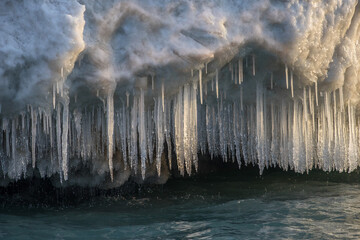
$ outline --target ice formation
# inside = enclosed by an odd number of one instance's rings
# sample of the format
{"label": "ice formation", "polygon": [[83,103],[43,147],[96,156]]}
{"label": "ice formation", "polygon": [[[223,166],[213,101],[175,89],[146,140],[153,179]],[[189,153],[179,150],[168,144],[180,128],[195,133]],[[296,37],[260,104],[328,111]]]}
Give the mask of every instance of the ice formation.
{"label": "ice formation", "polygon": [[166,180],[170,168],[178,170],[181,175],[190,175],[198,170],[199,155],[209,154],[210,158],[220,157],[224,161],[236,161],[238,166],[250,164],[258,165],[261,173],[265,168],[277,166],[303,173],[315,168],[331,171],[352,171],[358,167],[360,150],[359,85],[359,38],[360,8],[356,0],[290,1],[270,0],[244,1],[195,1],[183,0],[165,1],[139,0],[131,1],[51,0],[6,0],[0,2],[0,100],[1,105],[0,172],[2,184],[33,176],[50,177],[55,184],[72,184],[108,187],[119,186],[131,176],[141,179],[156,178]]}

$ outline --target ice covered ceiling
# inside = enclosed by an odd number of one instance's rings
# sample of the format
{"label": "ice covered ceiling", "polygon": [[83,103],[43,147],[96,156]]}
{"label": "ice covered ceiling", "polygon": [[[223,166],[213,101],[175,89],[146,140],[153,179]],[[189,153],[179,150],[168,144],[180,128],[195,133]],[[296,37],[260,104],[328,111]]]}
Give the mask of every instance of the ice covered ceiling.
{"label": "ice covered ceiling", "polygon": [[143,179],[158,176],[160,182],[166,180],[169,168],[176,168],[183,176],[197,170],[199,153],[222,157],[223,161],[236,161],[240,164],[258,164],[261,173],[264,167],[277,166],[302,173],[316,167],[326,170],[353,171],[358,165],[360,135],[358,126],[359,80],[359,51],[358,47],[360,14],[357,0],[298,0],[210,1],[182,0],[152,1],[32,0],[6,0],[0,2],[0,92],[2,135],[0,139],[0,172],[4,177],[3,183],[34,175],[50,177],[63,184],[98,185],[109,187],[121,185],[130,175]]}

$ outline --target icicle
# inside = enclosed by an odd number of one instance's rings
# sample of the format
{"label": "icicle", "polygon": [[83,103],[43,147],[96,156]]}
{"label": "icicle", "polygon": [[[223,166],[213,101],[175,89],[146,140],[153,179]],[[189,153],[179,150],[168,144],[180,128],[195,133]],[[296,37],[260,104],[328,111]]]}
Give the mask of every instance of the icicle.
{"label": "icicle", "polygon": [[63,80],[64,76],[63,67],[61,67],[61,77]]}
{"label": "icicle", "polygon": [[334,119],[336,116],[337,105],[336,102],[336,89],[333,93],[333,105],[334,115]]}
{"label": "icicle", "polygon": [[109,168],[111,180],[113,183],[114,178],[113,171],[113,144],[114,124],[114,107],[113,94],[112,92],[107,95],[107,118],[106,116],[107,124],[107,148]]}
{"label": "icicle", "polygon": [[130,96],[129,92],[126,92],[126,101],[127,105],[126,103],[127,108],[129,108],[129,94]]}
{"label": "icicle", "polygon": [[218,99],[219,97],[219,88],[218,84],[219,76],[218,69],[216,69],[216,95]]}
{"label": "icicle", "polygon": [[293,79],[293,71],[291,71],[290,74],[290,78],[291,88],[291,92],[292,98],[294,98],[294,94]]}
{"label": "icicle", "polygon": [[151,75],[152,83],[152,90],[154,90],[154,75]]}
{"label": "icicle", "polygon": [[[61,166],[62,158],[62,154],[61,133],[61,120],[60,116],[61,112],[60,102],[58,102],[56,110],[56,124],[57,144],[57,152],[58,162],[59,166]],[[62,175],[60,171],[60,180],[62,183]]]}
{"label": "icicle", "polygon": [[183,122],[184,118],[184,115],[183,110],[184,112],[183,103],[183,90],[181,87],[176,98],[175,113],[175,142],[177,161],[177,165],[181,175],[184,176],[184,157],[183,136],[184,130],[183,132],[184,126]]}
{"label": "icicle", "polygon": [[243,80],[243,60],[241,57],[238,62],[238,74],[239,84],[242,84]]}
{"label": "icicle", "polygon": [[191,69],[191,77],[193,77],[193,69]]}
{"label": "icicle", "polygon": [[343,91],[343,87],[342,85],[339,89],[340,106],[341,112],[345,111],[344,110],[344,102]]}
{"label": "icicle", "polygon": [[304,87],[303,92],[303,107],[305,119],[306,123],[307,121],[307,114],[308,116],[307,109],[308,109],[307,106],[307,100],[306,91],[306,87]]}
{"label": "icicle", "polygon": [[156,145],[157,149],[156,154],[156,167],[158,175],[159,177],[161,174],[161,165],[163,149],[164,141],[164,134],[163,130],[164,120],[164,113],[161,109],[161,105],[160,103],[161,99],[159,96],[156,102],[156,108],[154,112],[155,114],[156,132],[156,136],[157,140]]}
{"label": "icicle", "polygon": [[16,162],[15,164],[16,158],[16,132],[15,119],[12,119],[11,137],[12,153],[12,158],[14,162],[14,166],[16,167]]}
{"label": "icicle", "polygon": [[199,84],[200,98],[200,103],[203,104],[203,96],[202,81],[202,69],[199,69]]}
{"label": "icicle", "polygon": [[99,97],[99,90],[96,90],[96,97]]}
{"label": "icicle", "polygon": [[53,92],[52,90],[53,100],[53,109],[55,109],[56,101],[56,94],[55,83],[53,86],[53,90],[52,88]]}
{"label": "icicle", "polygon": [[57,80],[56,85],[56,93],[59,94],[60,92],[59,83]]}
{"label": "icicle", "polygon": [[[121,147],[124,165],[124,169],[126,170],[128,166],[127,161],[128,157],[127,148],[131,148],[130,147],[127,143],[127,133],[130,131],[129,122],[128,112],[125,107],[122,107],[122,111],[120,115],[121,117],[120,129],[121,141]],[[152,140],[149,135],[149,141],[151,141]]]}
{"label": "icicle", "polygon": [[164,94],[165,94],[164,91],[164,82],[162,82],[162,89],[161,87],[162,91],[162,112],[165,112],[165,107]]}
{"label": "icicle", "polygon": [[32,149],[32,167],[35,168],[36,160],[36,154],[35,150],[36,144],[36,135],[37,115],[35,111],[34,111],[32,107],[30,107],[31,111],[31,123],[32,145],[31,143]]}
{"label": "icicle", "polygon": [[315,94],[316,106],[318,106],[318,86],[316,81],[315,83]]}
{"label": "icicle", "polygon": [[270,80],[270,88],[273,89],[273,74],[271,71]]}
{"label": "icicle", "polygon": [[169,168],[171,171],[172,167],[172,153],[171,136],[171,119],[170,104],[168,101],[166,105],[165,118],[165,137],[168,149],[168,160]]}
{"label": "icicle", "polygon": [[197,94],[196,96],[197,89],[197,85],[194,81],[191,94],[190,119],[191,123],[192,123],[190,127],[191,141],[191,147],[192,163],[194,166],[196,171],[198,171],[198,135],[197,122],[198,124],[197,115]]}
{"label": "icicle", "polygon": [[285,71],[286,85],[287,90],[289,88],[288,77],[288,67],[286,63],[285,66]]}
{"label": "icicle", "polygon": [[190,97],[191,99],[190,92],[190,87],[187,83],[184,87],[184,96],[183,109],[184,113],[183,118],[184,118],[183,122],[184,126],[184,139],[183,137],[184,154],[185,164],[188,175],[191,175],[191,171],[192,163],[191,165],[192,160],[191,155],[191,135],[190,137],[191,131],[190,127],[191,123],[190,112],[191,111],[190,106]]}
{"label": "icicle", "polygon": [[137,145],[138,141],[138,136],[137,132],[138,124],[138,109],[138,102],[136,98],[134,96],[133,101],[133,105],[131,111],[131,120],[129,121],[131,125],[131,128],[129,133],[130,137],[129,139],[130,141],[128,145],[129,147],[130,145],[130,162],[132,170],[137,174],[138,172],[138,149]]}
{"label": "icicle", "polygon": [[252,73],[254,77],[256,73],[255,70],[255,55],[252,55]]}
{"label": "icicle", "polygon": [[140,91],[139,111],[138,113],[139,117],[139,145],[140,149],[141,169],[141,174],[143,179],[145,179],[146,169],[146,158],[147,154],[146,150],[147,148],[146,139],[145,120],[145,115],[144,96],[144,92],[142,88]]}
{"label": "icicle", "polygon": [[308,89],[309,102],[309,106],[310,112],[313,116],[314,113],[313,108],[313,100],[312,95],[311,86],[309,86]]}
{"label": "icicle", "polygon": [[63,106],[63,110],[62,129],[62,170],[64,177],[64,181],[68,180],[68,142],[69,122],[69,111],[68,100],[65,100]]}

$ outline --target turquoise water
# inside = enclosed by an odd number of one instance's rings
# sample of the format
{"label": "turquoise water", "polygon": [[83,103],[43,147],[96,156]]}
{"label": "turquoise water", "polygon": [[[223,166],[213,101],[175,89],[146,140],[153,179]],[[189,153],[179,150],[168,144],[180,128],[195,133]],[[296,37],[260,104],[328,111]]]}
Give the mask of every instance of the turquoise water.
{"label": "turquoise water", "polygon": [[262,177],[255,175],[224,173],[204,177],[172,180],[162,187],[148,187],[138,191],[133,197],[116,194],[95,197],[77,204],[64,206],[55,204],[44,205],[28,204],[4,204],[0,211],[0,239],[7,239],[360,239],[360,188],[357,175],[314,173],[303,176],[276,171],[267,173]]}

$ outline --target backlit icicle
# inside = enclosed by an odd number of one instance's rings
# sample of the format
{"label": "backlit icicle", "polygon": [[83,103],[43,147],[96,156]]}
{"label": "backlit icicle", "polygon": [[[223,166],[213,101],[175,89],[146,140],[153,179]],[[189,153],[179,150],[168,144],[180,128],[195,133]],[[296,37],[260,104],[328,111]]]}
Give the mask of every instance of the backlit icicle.
{"label": "backlit icicle", "polygon": [[183,128],[184,130],[184,124],[183,93],[183,88],[180,88],[176,98],[175,113],[175,142],[177,161],[177,165],[181,175],[183,176],[185,171],[184,160],[184,148],[183,144],[184,134]]}
{"label": "backlit icicle", "polygon": [[53,100],[52,98],[53,102],[52,100],[53,104],[53,109],[55,109],[56,105],[56,88],[55,83],[52,88],[53,92],[52,90],[52,94]]}
{"label": "backlit icicle", "polygon": [[243,80],[243,60],[241,57],[238,62],[238,76],[239,84],[242,84]]}
{"label": "backlit icicle", "polygon": [[288,72],[288,67],[286,63],[285,65],[285,72],[286,86],[287,90],[289,87]]}
{"label": "backlit icicle", "polygon": [[147,113],[146,130],[147,150],[150,164],[154,163],[153,162],[154,146],[154,133],[153,135],[154,130],[154,126],[152,110],[148,110]]}
{"label": "backlit icicle", "polygon": [[355,123],[355,118],[354,107],[350,104],[348,104],[348,126],[349,134],[348,153],[348,160],[349,172],[353,171],[357,168],[358,164],[357,165],[358,157],[358,147],[355,128],[356,121]]}
{"label": "backlit icicle", "polygon": [[61,133],[61,106],[60,102],[57,103],[56,114],[56,131],[57,153],[57,157],[58,161],[60,178],[60,182],[62,182],[63,177],[61,165],[62,163],[62,152]]}
{"label": "backlit icicle", "polygon": [[191,174],[192,165],[191,146],[191,131],[190,127],[192,123],[191,120],[190,116],[191,110],[190,104],[191,104],[191,88],[189,84],[184,85],[183,102],[183,108],[184,116],[183,114],[184,121],[183,119],[184,129],[183,127],[184,135],[183,141],[184,153],[184,157],[185,161],[186,171],[190,176]]}
{"label": "backlit icicle", "polygon": [[219,98],[219,87],[218,83],[219,79],[219,73],[217,68],[216,70],[216,97]]}
{"label": "backlit icicle", "polygon": [[141,174],[143,179],[145,179],[146,169],[147,149],[146,135],[145,124],[145,113],[146,115],[145,109],[144,96],[144,92],[142,88],[140,91],[139,111],[138,113],[139,119],[139,144],[140,150],[141,170]]}
{"label": "backlit icicle", "polygon": [[171,137],[171,119],[170,104],[168,101],[166,105],[165,118],[165,130],[164,128],[165,133],[165,137],[167,145],[168,151],[168,160],[169,168],[171,171],[172,167],[172,154]]}
{"label": "backlit icicle", "polygon": [[106,116],[107,124],[107,148],[109,168],[111,180],[112,182],[114,178],[113,171],[113,149],[114,149],[113,145],[114,125],[114,106],[113,93],[109,93],[107,97],[107,118]]}
{"label": "backlit icicle", "polygon": [[291,95],[293,99],[294,97],[294,88],[293,84],[294,86],[293,79],[293,71],[291,71],[290,73],[290,77],[291,91]]}
{"label": "backlit icicle", "polygon": [[315,96],[316,106],[319,106],[318,102],[319,104],[318,97],[318,86],[316,81],[315,83]]}
{"label": "backlit icicle", "polygon": [[342,85],[339,89],[340,106],[341,112],[345,111],[344,110],[344,102],[343,91],[343,87]]}
{"label": "backlit icicle", "polygon": [[199,69],[199,84],[200,98],[200,103],[203,104],[203,96],[202,81],[202,69]]}
{"label": "backlit icicle", "polygon": [[69,106],[68,99],[64,99],[63,109],[62,124],[62,170],[65,182],[66,181],[68,180],[68,141],[69,121]]}
{"label": "backlit icicle", "polygon": [[31,141],[32,155],[32,167],[35,168],[36,160],[36,137],[37,133],[36,129],[37,121],[37,114],[31,106],[31,133],[32,137],[31,138],[32,143]]}
{"label": "backlit icicle", "polygon": [[18,176],[16,168],[17,166],[16,149],[16,123],[15,119],[12,120],[11,131],[11,141],[12,155],[12,159],[14,164],[16,179]]}
{"label": "backlit icicle", "polygon": [[266,151],[266,140],[265,121],[264,114],[266,106],[265,105],[264,96],[264,92],[263,87],[261,82],[257,82],[256,95],[256,147],[257,157],[259,161],[260,174],[263,170],[265,166]]}
{"label": "backlit icicle", "polygon": [[138,135],[138,102],[136,98],[134,96],[133,101],[133,105],[131,111],[131,116],[130,125],[131,123],[130,131],[130,135],[129,139],[130,139],[128,146],[130,146],[130,159],[131,169],[136,173],[138,173],[138,149],[137,145]]}
{"label": "backlit icicle", "polygon": [[161,174],[161,164],[163,151],[164,139],[164,113],[161,108],[162,104],[160,104],[162,101],[160,97],[158,97],[155,107],[155,114],[156,134],[156,140],[157,138],[156,145],[156,167],[158,176],[162,175]]}
{"label": "backlit icicle", "polygon": [[162,102],[161,100],[162,104],[162,112],[166,111],[165,110],[165,99],[164,95],[165,97],[164,82],[162,82],[161,91],[161,95],[162,99],[161,97]]}
{"label": "backlit icicle", "polygon": [[196,171],[198,171],[198,123],[197,100],[197,93],[196,95],[197,89],[197,84],[193,83],[191,96],[190,119],[191,123],[190,127],[191,133],[191,145],[192,163],[194,166]]}

